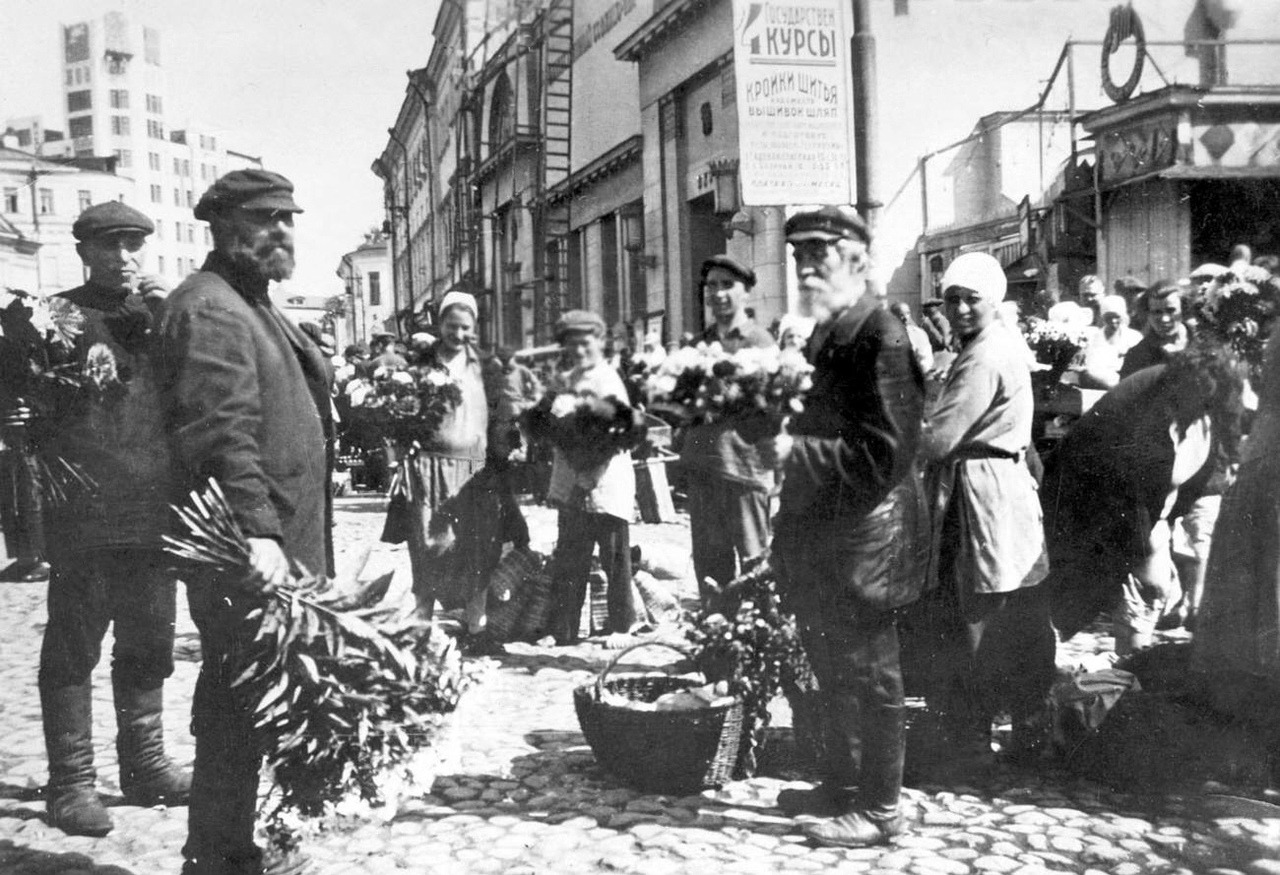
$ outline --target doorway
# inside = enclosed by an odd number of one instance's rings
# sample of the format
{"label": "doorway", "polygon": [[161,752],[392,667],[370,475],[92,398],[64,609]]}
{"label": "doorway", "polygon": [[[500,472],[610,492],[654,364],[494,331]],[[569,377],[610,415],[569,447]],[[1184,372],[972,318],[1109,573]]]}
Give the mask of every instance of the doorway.
{"label": "doorway", "polygon": [[688,279],[693,293],[689,297],[685,317],[686,329],[699,336],[706,327],[706,307],[699,281],[699,274],[702,263],[711,256],[726,253],[726,240],[722,221],[714,211],[714,193],[708,193],[689,201],[689,242],[690,264],[694,274]]}

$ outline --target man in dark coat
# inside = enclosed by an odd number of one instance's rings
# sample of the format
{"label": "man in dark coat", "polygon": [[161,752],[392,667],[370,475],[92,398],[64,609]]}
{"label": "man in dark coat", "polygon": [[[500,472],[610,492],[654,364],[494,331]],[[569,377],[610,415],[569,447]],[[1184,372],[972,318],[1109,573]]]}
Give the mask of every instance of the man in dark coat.
{"label": "man in dark coat", "polygon": [[164,680],[172,674],[176,585],[161,539],[169,511],[169,468],[154,371],[155,325],[167,286],[141,271],[144,243],[155,227],[149,218],[125,204],[110,200],[87,208],[72,226],[79,256],[89,270],[89,282],[54,297],[80,321],[78,337],[49,351],[52,362],[98,373],[104,389],[96,398],[78,390],[37,411],[30,430],[37,452],[72,464],[96,485],[92,490],[75,488],[45,512],[51,573],[38,684],[49,765],[47,805],[51,824],[71,834],[102,836],[113,826],[94,788],[91,676],[108,626],[113,626],[112,683],[117,719],[121,790],[134,804],[183,803],[190,788],[190,775],[177,769],[164,753],[162,715]]}
{"label": "man in dark coat", "polygon": [[797,617],[805,649],[818,680],[826,725],[827,752],[822,785],[794,806],[825,817],[803,828],[818,843],[854,848],[885,843],[904,828],[899,806],[904,756],[904,693],[894,609],[916,600],[922,588],[928,552],[927,515],[922,485],[914,464],[924,404],[923,378],[903,325],[866,292],[870,233],[861,218],[846,206],[793,215],[784,229],[794,248],[802,308],[818,322],[806,352],[815,369],[805,408],[789,430],[761,444],[762,457],[784,464],[781,506],[774,526],[773,557],[783,595]]}
{"label": "man in dark coat", "polygon": [[196,754],[184,875],[291,871],[289,860],[266,866],[253,840],[261,751],[254,747],[250,706],[233,696],[231,655],[242,650],[253,627],[245,619],[275,589],[289,580],[292,565],[313,573],[328,573],[325,560],[329,527],[325,512],[326,479],[325,440],[331,426],[324,363],[316,346],[276,308],[268,296],[268,283],[289,278],[293,269],[293,216],[299,212],[290,182],[278,173],[239,169],[223,176],[201,197],[194,216],[210,223],[215,248],[200,271],[185,280],[170,298],[161,338],[166,417],[177,471],[183,488],[201,488],[211,477],[218,482],[250,547],[250,566],[242,575],[192,575],[188,586],[191,614],[200,632],[204,658],[192,708]]}

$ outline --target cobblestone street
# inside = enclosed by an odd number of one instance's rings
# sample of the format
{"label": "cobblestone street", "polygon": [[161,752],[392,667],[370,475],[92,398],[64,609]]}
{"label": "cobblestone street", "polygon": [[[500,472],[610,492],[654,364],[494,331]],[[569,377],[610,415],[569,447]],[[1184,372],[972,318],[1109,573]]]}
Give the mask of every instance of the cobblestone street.
{"label": "cobblestone street", "polygon": [[[968,786],[907,781],[911,829],[887,848],[838,851],[812,847],[774,805],[780,788],[807,786],[784,767],[765,768],[766,775],[697,796],[677,798],[642,794],[622,787],[597,766],[578,729],[570,690],[595,678],[610,654],[590,643],[564,650],[511,644],[450,718],[431,795],[406,800],[389,822],[346,821],[306,845],[321,875],[400,872],[508,874],[611,872],[662,875],[827,871],[937,875],[1062,872],[1122,875],[1163,872],[1280,874],[1280,822],[1274,806],[1226,795],[1120,795],[1062,772],[1031,773],[1003,767]],[[44,614],[44,584],[0,583],[4,646],[0,660],[0,874],[177,873],[186,829],[186,808],[146,809],[120,804],[108,666],[105,660],[95,674],[95,720],[100,790],[110,799],[116,829],[104,839],[72,838],[46,825],[39,789],[47,775],[35,679]],[[168,742],[177,759],[190,763],[194,746],[185,726],[200,653],[193,627],[181,612],[178,669],[166,688]],[[380,499],[356,497],[338,499],[339,572],[361,564],[382,523]],[[632,528],[651,566],[691,586],[686,527],[674,524]],[[394,565],[399,586],[407,585],[408,563],[404,549],[377,545],[369,555],[368,572]],[[548,551],[555,536],[553,514],[544,508],[527,507],[536,549]],[[1095,636],[1058,653],[1068,663],[1099,642]]]}

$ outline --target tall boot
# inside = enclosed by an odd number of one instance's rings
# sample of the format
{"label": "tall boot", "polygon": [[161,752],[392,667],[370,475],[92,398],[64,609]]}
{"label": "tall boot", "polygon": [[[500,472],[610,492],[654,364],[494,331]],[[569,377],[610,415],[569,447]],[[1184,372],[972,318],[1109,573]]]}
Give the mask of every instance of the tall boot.
{"label": "tall boot", "polygon": [[150,806],[158,804],[176,805],[185,804],[190,794],[191,773],[178,768],[165,753],[163,737],[163,686],[143,690],[113,676],[113,688],[118,731],[117,746],[120,768],[120,782],[122,793],[131,804]]}
{"label": "tall boot", "polygon": [[93,764],[92,711],[91,685],[87,683],[50,689],[40,688],[42,719],[49,764],[49,779],[46,791],[46,805],[50,824],[69,834],[98,837],[107,835],[113,827],[112,819],[95,791],[96,773]]}

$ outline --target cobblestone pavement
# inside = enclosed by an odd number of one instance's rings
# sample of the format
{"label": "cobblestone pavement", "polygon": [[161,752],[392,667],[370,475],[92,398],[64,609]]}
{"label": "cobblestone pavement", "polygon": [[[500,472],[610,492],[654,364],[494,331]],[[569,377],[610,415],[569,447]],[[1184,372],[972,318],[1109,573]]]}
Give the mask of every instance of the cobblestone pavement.
{"label": "cobblestone pavement", "polygon": [[[886,848],[842,851],[812,847],[774,805],[779,789],[809,786],[783,767],[766,768],[764,776],[688,798],[647,795],[622,787],[599,768],[577,727],[570,690],[595,678],[610,654],[589,643],[565,650],[514,644],[463,701],[438,749],[437,776],[430,793],[405,800],[388,822],[349,820],[307,843],[320,875],[397,872],[500,873],[507,875],[600,872],[663,875],[824,871],[940,875],[1065,872],[1128,875],[1157,872],[1280,875],[1280,821],[1273,806],[1225,796],[1135,796],[1113,793],[1067,774],[1022,772],[1001,768],[961,783],[918,777],[907,792],[912,828]],[[0,873],[30,875],[178,872],[187,810],[124,806],[118,788],[108,670],[104,662],[95,675],[95,719],[100,789],[110,800],[117,828],[103,839],[69,837],[45,824],[39,790],[46,772],[35,679],[44,612],[42,584],[0,584],[0,798]],[[167,687],[170,752],[189,763],[194,749],[185,724],[200,651],[190,621],[179,620],[178,669]],[[339,569],[361,565],[382,521],[378,499],[339,499]],[[673,524],[632,529],[649,562],[661,572],[688,577],[687,528]],[[403,587],[409,573],[403,549],[375,547],[367,567],[394,566]],[[536,548],[550,549],[555,518],[543,508],[528,508]],[[1067,663],[1108,642],[1093,638],[1059,653]]]}

